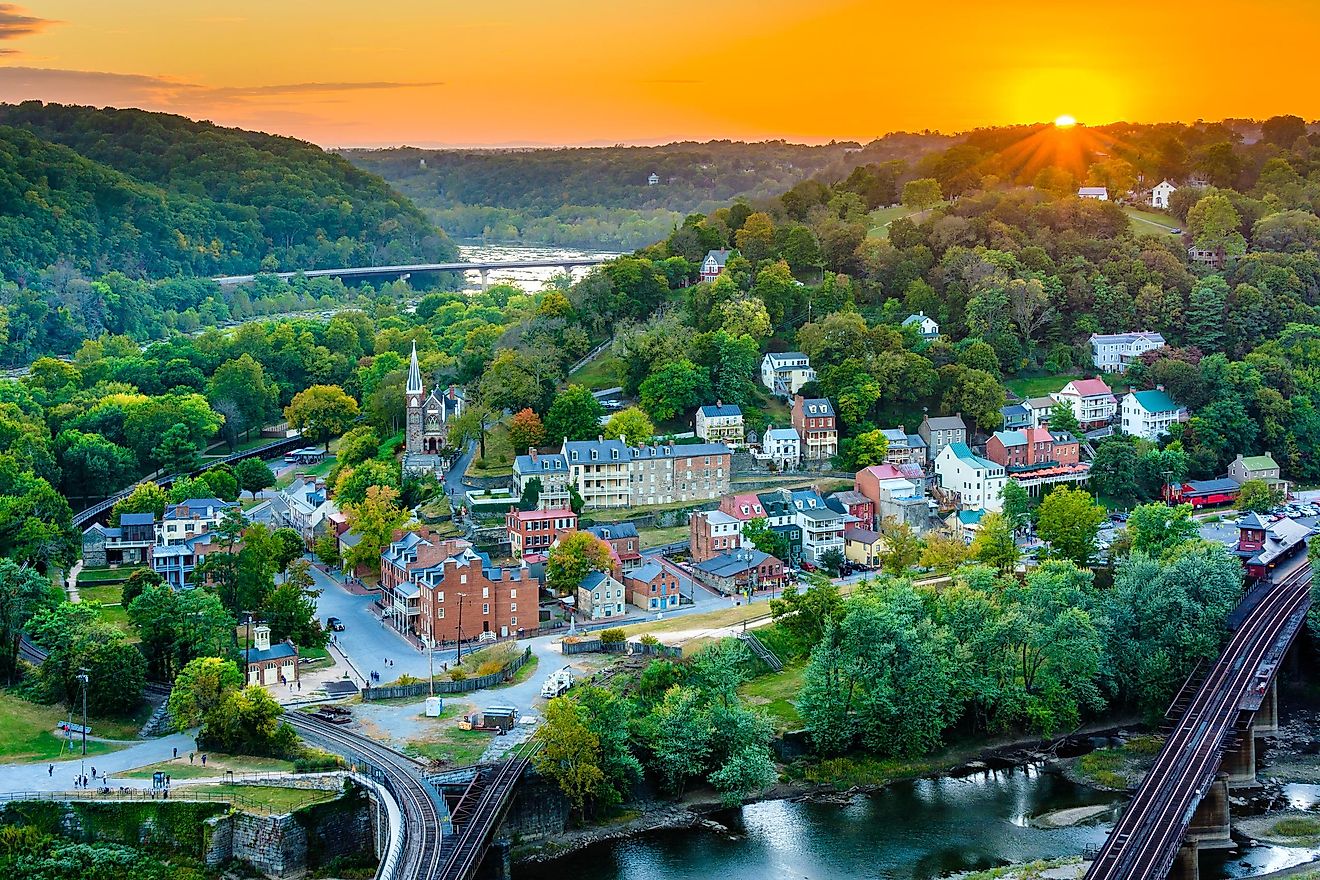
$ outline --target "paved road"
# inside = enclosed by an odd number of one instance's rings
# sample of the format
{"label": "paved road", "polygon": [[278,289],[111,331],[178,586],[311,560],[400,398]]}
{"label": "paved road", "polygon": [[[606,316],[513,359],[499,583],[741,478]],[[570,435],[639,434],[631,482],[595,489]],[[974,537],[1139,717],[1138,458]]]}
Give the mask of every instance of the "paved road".
{"label": "paved road", "polygon": [[[150,779],[117,779],[114,774],[138,767],[170,759],[176,747],[183,756],[197,748],[193,736],[186,734],[173,734],[162,738],[143,741],[124,749],[112,753],[90,756],[86,759],[87,775],[95,767],[99,773],[110,772],[114,786],[150,787]],[[0,791],[63,791],[72,789],[74,780],[83,765],[81,756],[68,760],[30,764],[0,764]],[[48,763],[54,763],[55,768],[53,776],[48,771]]]}

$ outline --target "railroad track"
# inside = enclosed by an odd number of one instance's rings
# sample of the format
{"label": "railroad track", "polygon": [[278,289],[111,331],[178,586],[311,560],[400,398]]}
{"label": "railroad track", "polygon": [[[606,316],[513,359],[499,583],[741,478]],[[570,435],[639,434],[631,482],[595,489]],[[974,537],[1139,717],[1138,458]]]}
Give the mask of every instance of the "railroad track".
{"label": "railroad track", "polygon": [[397,801],[403,818],[403,858],[390,875],[380,879],[434,880],[440,877],[444,861],[442,850],[442,817],[432,789],[419,775],[417,762],[396,751],[359,735],[351,733],[299,712],[291,712],[283,716],[299,733],[326,746],[331,750],[353,762],[369,765]]}
{"label": "railroad track", "polygon": [[475,874],[488,848],[491,835],[512,799],[514,789],[531,759],[542,745],[534,740],[521,754],[507,759],[491,771],[491,776],[469,811],[465,808],[467,819],[452,839],[452,844],[445,847],[445,859],[439,876],[440,880],[470,880]]}
{"label": "railroad track", "polygon": [[[1085,880],[1128,880],[1164,878],[1173,864],[1197,806],[1217,772],[1235,729],[1239,726],[1242,700],[1266,661],[1277,661],[1278,645],[1290,627],[1299,627],[1309,606],[1312,576],[1309,566],[1294,572],[1272,587],[1246,615],[1184,709],[1150,771],[1087,872]],[[1249,726],[1243,735],[1252,736]]]}

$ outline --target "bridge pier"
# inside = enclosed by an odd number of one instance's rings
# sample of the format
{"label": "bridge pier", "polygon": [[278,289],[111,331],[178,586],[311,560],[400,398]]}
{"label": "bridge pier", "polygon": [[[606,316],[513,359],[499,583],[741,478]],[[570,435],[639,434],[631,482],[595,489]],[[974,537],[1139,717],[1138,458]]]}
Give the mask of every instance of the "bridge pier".
{"label": "bridge pier", "polygon": [[1186,840],[1199,848],[1224,849],[1232,848],[1228,783],[1228,773],[1220,772],[1211,783],[1209,789],[1202,798],[1194,813],[1186,835]]}
{"label": "bridge pier", "polygon": [[478,270],[480,275],[481,290],[484,292],[488,289],[488,281],[489,269],[483,268]]}
{"label": "bridge pier", "polygon": [[1257,781],[1256,770],[1255,736],[1253,729],[1249,728],[1241,734],[1238,746],[1225,754],[1222,767],[1228,774],[1228,786],[1233,789],[1257,787],[1261,784]]}
{"label": "bridge pier", "polygon": [[1168,876],[1168,880],[1199,880],[1199,851],[1196,842],[1186,841],[1180,848]]}
{"label": "bridge pier", "polygon": [[1260,707],[1256,713],[1254,723],[1254,731],[1257,736],[1277,732],[1279,728],[1278,721],[1278,682],[1277,675],[1271,682],[1264,696]]}
{"label": "bridge pier", "polygon": [[510,880],[511,874],[511,840],[504,838],[499,838],[492,841],[486,854],[474,876],[474,880]]}

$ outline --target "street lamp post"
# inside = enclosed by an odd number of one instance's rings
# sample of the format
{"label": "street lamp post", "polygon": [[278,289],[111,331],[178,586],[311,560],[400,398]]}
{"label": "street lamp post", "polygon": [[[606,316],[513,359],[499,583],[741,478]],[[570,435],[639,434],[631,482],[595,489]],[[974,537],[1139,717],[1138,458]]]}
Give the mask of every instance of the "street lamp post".
{"label": "street lamp post", "polygon": [[462,617],[463,607],[467,594],[461,592],[457,594],[459,598],[459,608],[457,628],[457,649],[456,664],[461,665],[462,655]]}
{"label": "street lamp post", "polygon": [[435,642],[433,635],[427,639],[428,651],[429,683],[430,681],[429,695],[434,697],[434,672],[433,659]]}
{"label": "street lamp post", "polygon": [[80,668],[77,678],[81,685],[82,691],[82,729],[81,736],[82,742],[80,770],[80,775],[85,775],[85,769],[87,749],[87,728],[88,724],[87,693],[89,682],[88,668]]}

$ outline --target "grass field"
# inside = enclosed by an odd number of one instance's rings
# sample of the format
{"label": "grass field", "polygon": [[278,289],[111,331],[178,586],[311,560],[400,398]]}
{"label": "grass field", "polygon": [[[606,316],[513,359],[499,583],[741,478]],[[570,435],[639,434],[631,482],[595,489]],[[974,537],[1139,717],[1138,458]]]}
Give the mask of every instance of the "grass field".
{"label": "grass field", "polygon": [[129,622],[126,608],[121,604],[122,584],[100,584],[84,587],[80,578],[79,595],[82,603],[96,607],[102,620],[124,633],[131,641],[136,642],[140,640],[136,631]]}
{"label": "grass field", "polygon": [[1083,378],[1080,374],[1057,374],[1055,375],[1029,376],[1021,376],[1008,379],[1004,383],[1006,387],[1023,399],[1027,399],[1052,394],[1060,390],[1070,381]]}
{"label": "grass field", "polygon": [[638,530],[641,548],[655,547],[686,540],[689,534],[689,528],[685,525],[669,527]]}
{"label": "grass field", "polygon": [[480,448],[469,469],[469,473],[474,476],[482,477],[511,475],[513,462],[515,456],[507,426],[501,423],[490,428],[487,433],[485,458],[481,457]]}
{"label": "grass field", "polygon": [[182,752],[178,758],[148,765],[114,775],[129,778],[151,778],[154,772],[164,772],[176,779],[190,779],[222,776],[227,770],[237,774],[248,773],[295,773],[293,763],[282,759],[212,753],[207,753],[207,765],[201,765],[198,755],[190,764],[187,752]]}
{"label": "grass field", "polygon": [[755,618],[762,617],[769,613],[768,602],[758,601],[750,604],[739,605],[708,612],[671,617],[656,621],[648,621],[629,625],[622,628],[627,635],[639,635],[644,633],[661,634],[669,632],[680,632],[727,627]]}
{"label": "grass field", "polygon": [[484,752],[493,737],[491,732],[472,730],[463,730],[456,727],[451,727],[440,731],[434,739],[426,741],[413,741],[408,743],[404,750],[407,754],[444,762],[454,766],[467,766],[476,762]]}
{"label": "grass field", "polygon": [[[29,702],[7,693],[0,693],[0,762],[27,763],[54,760],[70,756],[64,740],[55,735],[55,724],[70,720],[66,707],[59,704],[48,706]],[[136,717],[120,719],[88,719],[93,735],[111,739],[133,739],[151,710],[145,707]],[[121,745],[88,740],[88,755],[104,754],[120,749]],[[81,754],[81,740],[75,736],[73,743],[75,754]]]}
{"label": "grass field", "polygon": [[94,585],[101,584],[120,584],[127,580],[140,566],[123,565],[116,568],[84,568],[79,572],[78,581],[79,585],[88,584]]}
{"label": "grass field", "polygon": [[255,802],[278,812],[288,812],[332,800],[339,796],[339,792],[313,789],[305,789],[260,785],[203,784],[175,790],[178,796],[185,796],[189,791],[211,795],[236,796],[249,803]]}
{"label": "grass field", "polygon": [[604,352],[568,377],[568,383],[582,385],[593,391],[615,387],[622,384],[624,362],[610,352]]}
{"label": "grass field", "polygon": [[1150,211],[1130,206],[1124,206],[1123,210],[1130,216],[1132,230],[1138,234],[1145,233],[1172,232],[1173,229],[1178,228],[1178,221],[1172,216],[1155,211]]}
{"label": "grass field", "polygon": [[781,672],[761,675],[741,686],[738,691],[748,704],[765,712],[770,716],[779,730],[796,730],[802,728],[802,720],[793,701],[801,689],[805,663],[799,662],[785,667]]}

